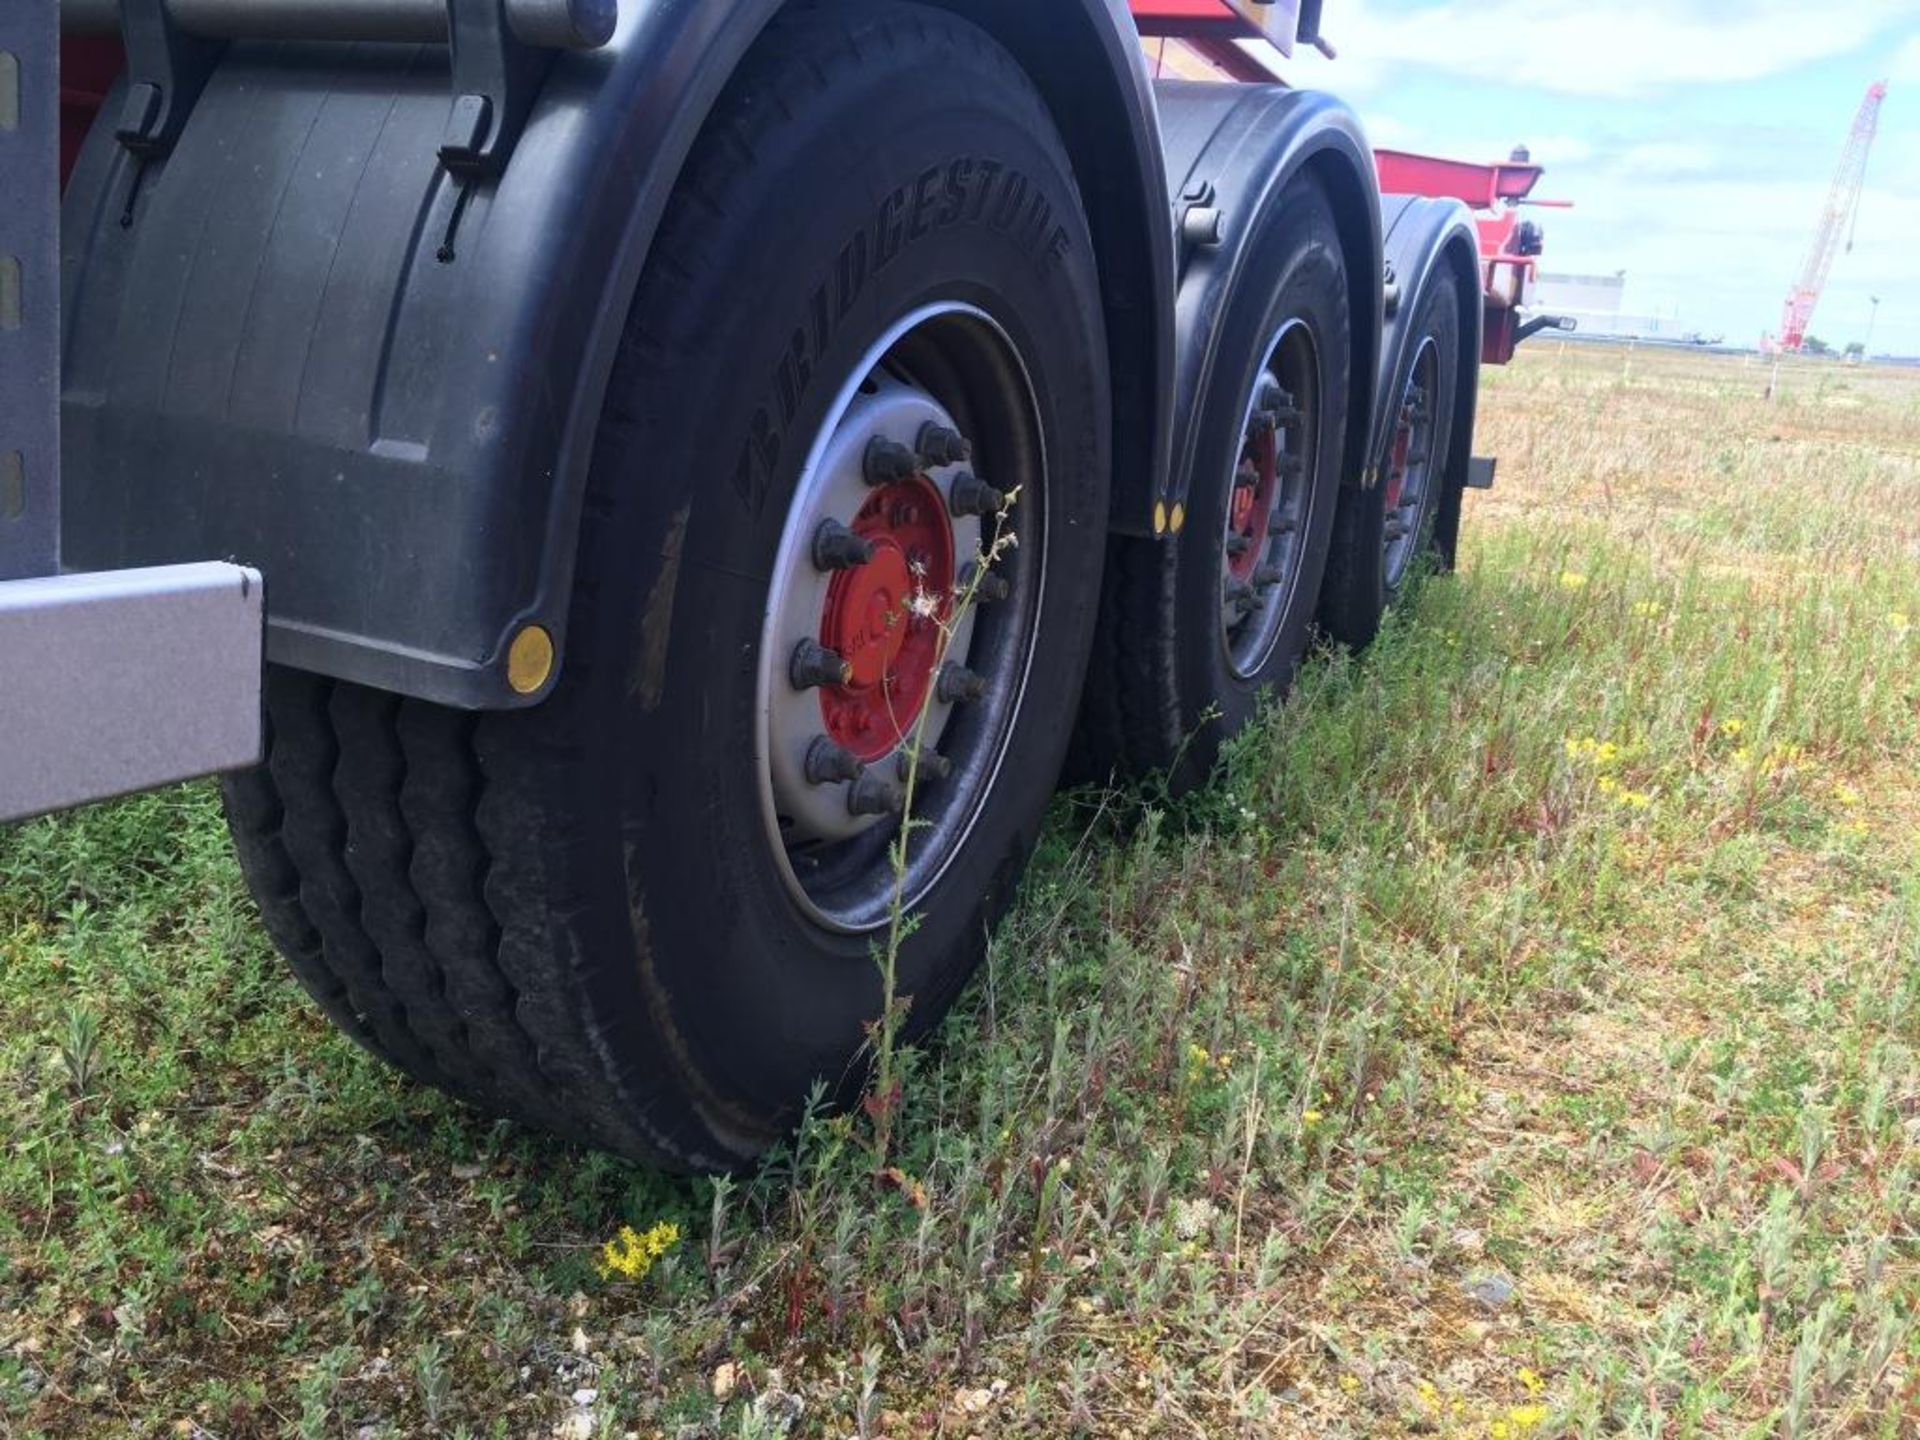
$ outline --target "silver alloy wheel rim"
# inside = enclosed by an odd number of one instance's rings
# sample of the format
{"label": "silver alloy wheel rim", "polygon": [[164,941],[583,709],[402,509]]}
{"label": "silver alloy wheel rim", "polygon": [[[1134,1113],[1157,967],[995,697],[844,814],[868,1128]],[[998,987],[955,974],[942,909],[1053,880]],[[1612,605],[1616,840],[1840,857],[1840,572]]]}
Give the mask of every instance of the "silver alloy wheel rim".
{"label": "silver alloy wheel rim", "polygon": [[[1315,473],[1319,464],[1321,401],[1324,390],[1318,347],[1309,324],[1296,316],[1283,324],[1268,345],[1266,362],[1255,382],[1241,424],[1242,443],[1229,484],[1220,567],[1221,643],[1229,671],[1242,681],[1254,681],[1268,665],[1299,590],[1313,506]],[[1280,462],[1275,493],[1266,509],[1267,521],[1258,543],[1252,571],[1270,568],[1278,577],[1256,589],[1251,607],[1237,595],[1234,559],[1229,548],[1237,531],[1234,498],[1262,408],[1277,404],[1298,414],[1296,419],[1280,427]]]}
{"label": "silver alloy wheel rim", "polygon": [[[894,885],[891,858],[900,823],[897,817],[850,814],[845,783],[815,784],[807,776],[807,751],[824,730],[820,695],[793,683],[790,660],[801,641],[820,638],[829,584],[814,561],[814,539],[823,520],[849,522],[874,493],[863,477],[868,446],[879,437],[913,448],[927,424],[966,434],[976,448],[965,462],[924,466],[919,475],[949,501],[961,476],[976,473],[991,486],[1020,489],[1007,529],[1017,540],[995,569],[1013,584],[1005,602],[971,607],[952,623],[940,666],[959,663],[988,680],[988,695],[976,704],[951,704],[935,690],[926,695],[926,724],[865,768],[891,780],[917,732],[926,752],[952,762],[952,773],[941,779],[925,761],[917,778],[905,897],[909,910],[925,898],[965,843],[997,778],[1023,706],[1045,590],[1046,462],[1032,380],[1004,327],[976,306],[954,302],[929,305],[903,318],[870,347],[842,386],[810,450],[791,500],[769,585],[759,655],[756,756],[767,839],[788,894],[812,922],[837,933],[861,935],[885,925]],[[954,515],[949,504],[955,576],[991,541],[994,519]],[[935,356],[941,394],[915,378],[908,352]]]}
{"label": "silver alloy wheel rim", "polygon": [[[1428,521],[1436,488],[1433,483],[1434,440],[1436,431],[1434,398],[1438,393],[1439,350],[1434,337],[1424,335],[1403,390],[1393,438],[1389,442],[1388,466],[1401,473],[1398,497],[1389,490],[1383,535],[1385,587],[1390,591],[1399,589],[1415,557]],[[1405,460],[1396,454],[1403,431],[1407,435]],[[1390,485],[1391,475],[1381,483]]]}

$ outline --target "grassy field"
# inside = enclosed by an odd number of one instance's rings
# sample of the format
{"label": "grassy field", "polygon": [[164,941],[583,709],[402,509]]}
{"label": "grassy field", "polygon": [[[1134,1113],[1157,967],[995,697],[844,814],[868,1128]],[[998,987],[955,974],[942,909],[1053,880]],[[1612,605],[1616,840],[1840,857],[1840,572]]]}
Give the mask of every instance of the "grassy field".
{"label": "grassy field", "polygon": [[211,790],[198,786],[0,835],[0,1433],[59,1436],[1460,1436],[1906,1436],[1920,1430],[1920,374],[1807,367],[1767,404],[1760,369],[1736,361],[1543,345],[1490,381],[1480,445],[1503,456],[1501,489],[1473,499],[1461,574],[1429,585],[1365,659],[1317,662],[1292,703],[1239,744],[1219,785],[1175,808],[1141,795],[1067,796],[993,961],[929,1054],[909,1058],[894,1177],[874,1180],[860,1122],[819,1118],[752,1184],[675,1183],[481,1119],[400,1082],[323,1025],[269,952],[228,853]]}

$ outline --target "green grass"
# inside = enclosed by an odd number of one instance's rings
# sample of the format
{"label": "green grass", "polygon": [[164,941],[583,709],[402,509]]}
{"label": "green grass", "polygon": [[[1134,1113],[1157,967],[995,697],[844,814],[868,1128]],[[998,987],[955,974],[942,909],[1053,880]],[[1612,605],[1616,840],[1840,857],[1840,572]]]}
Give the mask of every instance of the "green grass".
{"label": "green grass", "polygon": [[[1920,1405],[1920,375],[1805,366],[1770,406],[1753,365],[1573,348],[1538,350],[1489,384],[1481,447],[1503,455],[1502,489],[1473,501],[1461,574],[1429,584],[1366,658],[1316,662],[1293,701],[1237,744],[1219,785],[1171,809],[1137,795],[1064,797],[1018,909],[936,1048],[907,1058],[891,1180],[869,1175],[858,1123],[820,1116],[751,1184],[676,1183],[476,1117],[399,1081],[324,1026],[272,957],[236,876],[209,788],[191,787],[0,835],[0,1434],[661,1435],[1905,1436]],[[601,1245],[667,1221],[682,1238],[641,1280],[601,1277]]]}

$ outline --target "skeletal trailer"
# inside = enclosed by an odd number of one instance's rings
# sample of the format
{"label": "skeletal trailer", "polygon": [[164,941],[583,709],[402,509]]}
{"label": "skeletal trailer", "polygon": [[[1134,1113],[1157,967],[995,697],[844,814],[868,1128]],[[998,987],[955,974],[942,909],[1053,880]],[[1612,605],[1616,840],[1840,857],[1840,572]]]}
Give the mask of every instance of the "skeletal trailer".
{"label": "skeletal trailer", "polygon": [[115,0],[0,7],[0,818],[16,818],[213,771],[266,927],[318,1004],[368,1049],[478,1106],[670,1167],[737,1167],[777,1139],[816,1080],[849,1086],[883,995],[872,952],[898,894],[914,919],[897,958],[910,1036],[942,1016],[1010,900],[1057,776],[1163,771],[1196,785],[1263,694],[1285,692],[1315,629],[1361,646],[1418,564],[1452,560],[1463,490],[1492,476],[1470,453],[1480,360],[1510,357],[1540,236],[1516,211],[1540,175],[1523,157],[1487,168],[1374,152],[1338,100],[1280,85],[1251,41],[1327,46],[1309,0]]}

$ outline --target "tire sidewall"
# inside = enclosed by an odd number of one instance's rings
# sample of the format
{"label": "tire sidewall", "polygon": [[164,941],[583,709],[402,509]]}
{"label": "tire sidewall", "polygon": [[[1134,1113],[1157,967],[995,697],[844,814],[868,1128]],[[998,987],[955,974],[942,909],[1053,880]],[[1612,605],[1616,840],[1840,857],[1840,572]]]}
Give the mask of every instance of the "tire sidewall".
{"label": "tire sidewall", "polygon": [[[1065,730],[1049,721],[1075,708],[1093,621],[1105,527],[1108,425],[1104,338],[1092,249],[1065,157],[1037,100],[983,37],[967,36],[936,75],[875,64],[810,110],[807,123],[769,134],[735,200],[710,260],[672,300],[642,291],[665,317],[653,341],[676,354],[676,364],[639,363],[609,402],[633,413],[595,462],[622,472],[603,523],[583,536],[582,591],[569,644],[582,673],[562,680],[584,750],[574,802],[592,837],[577,848],[581,969],[603,1032],[615,1035],[641,1013],[672,1046],[680,1075],[717,1131],[741,1130],[740,1149],[768,1140],[818,1077],[844,1086],[883,1001],[872,935],[836,935],[808,919],[787,891],[766,833],[757,763],[759,648],[770,576],[801,465],[868,347],[905,317],[940,301],[978,307],[1004,330],[1028,369],[1048,458],[1045,604],[1022,710],[994,792],[921,909],[900,956],[898,992],[911,998],[910,1032],[932,1023],[964,981],[1021,873],[1064,750]],[[863,279],[846,257],[865,235],[869,253]],[[604,1047],[616,1072],[627,1066],[623,1045]],[[975,166],[957,197],[954,164]]]}
{"label": "tire sidewall", "polygon": [[[1240,733],[1266,694],[1283,695],[1291,685],[1307,647],[1328,555],[1345,453],[1353,346],[1344,257],[1330,204],[1317,183],[1302,176],[1278,200],[1279,211],[1237,291],[1266,288],[1273,297],[1265,307],[1229,304],[1215,369],[1202,398],[1185,527],[1177,541],[1171,600],[1179,617],[1182,725],[1188,740],[1178,768],[1199,777],[1212,769],[1224,736]],[[1319,433],[1296,589],[1272,649],[1253,677],[1239,676],[1228,662],[1219,597],[1225,532],[1246,417],[1276,334],[1294,318],[1310,326],[1321,367]]]}
{"label": "tire sidewall", "polygon": [[[1374,473],[1381,478],[1368,489],[1343,491],[1334,545],[1336,552],[1325,606],[1327,626],[1336,638],[1354,646],[1372,641],[1388,608],[1397,602],[1424,555],[1428,555],[1445,498],[1460,375],[1458,283],[1450,271],[1436,271],[1423,288],[1413,330],[1396,366],[1387,395],[1387,418],[1375,440]],[[1421,517],[1420,532],[1408,567],[1397,585],[1388,585],[1385,534],[1387,502],[1386,468],[1390,462],[1399,405],[1423,345],[1430,336],[1436,344],[1440,395],[1435,398],[1433,453],[1428,482],[1433,489]]]}

